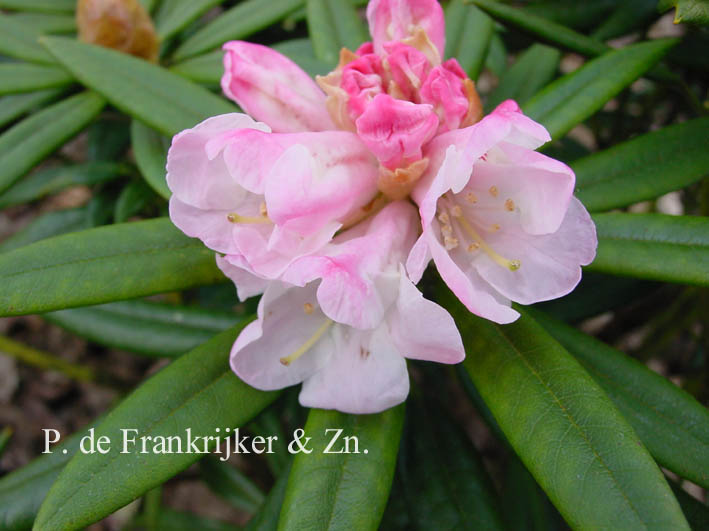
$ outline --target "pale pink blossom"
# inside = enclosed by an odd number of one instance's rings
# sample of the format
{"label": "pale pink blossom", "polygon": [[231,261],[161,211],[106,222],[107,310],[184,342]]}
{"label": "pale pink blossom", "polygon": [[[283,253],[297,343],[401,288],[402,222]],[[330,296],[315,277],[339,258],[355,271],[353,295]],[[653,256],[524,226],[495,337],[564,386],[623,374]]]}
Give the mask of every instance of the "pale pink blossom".
{"label": "pale pink blossom", "polygon": [[259,304],[258,319],[245,328],[232,349],[231,364],[237,375],[252,386],[263,390],[276,389],[304,382],[299,401],[305,406],[339,410],[351,413],[374,413],[401,403],[408,395],[409,383],[405,358],[421,359],[446,363],[459,363],[464,357],[462,342],[452,318],[442,307],[424,298],[405,274],[402,263],[417,234],[417,213],[407,202],[393,202],[367,221],[341,234],[320,255],[299,259],[287,276],[298,285],[279,282],[269,283]]}

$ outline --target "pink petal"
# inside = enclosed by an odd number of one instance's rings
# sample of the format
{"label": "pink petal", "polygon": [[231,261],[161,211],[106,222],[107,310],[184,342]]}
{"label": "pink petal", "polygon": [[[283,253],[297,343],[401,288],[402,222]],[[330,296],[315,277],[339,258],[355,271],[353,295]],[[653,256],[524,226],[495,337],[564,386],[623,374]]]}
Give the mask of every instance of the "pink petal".
{"label": "pink petal", "polygon": [[321,131],[335,129],[325,106],[325,95],[310,77],[288,58],[266,46],[240,41],[231,41],[222,46],[225,51],[224,64],[225,71],[221,81],[222,88],[225,94],[236,102],[251,115],[267,123],[277,132]]}
{"label": "pink petal", "polygon": [[399,295],[396,305],[396,309],[389,318],[392,336],[395,344],[404,357],[432,361],[442,363],[459,363],[466,357],[460,334],[452,317],[445,309],[433,302],[425,299],[421,293],[403,273],[400,280]]}
{"label": "pink petal", "polygon": [[333,333],[334,339],[333,356],[324,368],[305,380],[298,400],[303,406],[324,409],[335,409],[346,413],[359,414],[377,413],[405,401],[409,391],[409,380],[405,361],[394,345],[384,325],[373,331],[360,332],[338,325]]}
{"label": "pink petal", "polygon": [[[240,301],[244,301],[253,296],[261,294],[265,290],[270,281],[257,276],[249,271],[249,267],[245,260],[241,256],[233,255],[228,260],[218,254],[216,256],[217,266],[229,279],[233,281],[237,289],[237,294]],[[238,266],[234,264],[242,264]]]}
{"label": "pink petal", "polygon": [[391,42],[384,45],[387,55],[386,61],[389,67],[393,80],[405,99],[412,101],[418,101],[418,94],[419,90],[424,83],[431,70],[431,65],[427,57],[421,52],[415,48],[404,44],[400,42]]}
{"label": "pink petal", "polygon": [[294,353],[316,335],[327,319],[317,307],[314,287],[302,288],[288,288],[279,283],[271,282],[259,304],[259,318],[244,329],[236,340],[231,353],[231,367],[240,378],[250,385],[262,390],[278,389],[299,383],[324,367],[334,352],[336,344],[329,333],[322,334],[318,341],[306,352],[286,366],[279,360]]}
{"label": "pink petal", "polygon": [[519,259],[522,265],[518,270],[512,271],[495,263],[482,253],[475,261],[474,265],[478,272],[493,288],[506,297],[522,304],[529,304],[560,297],[572,291],[581,278],[581,265],[587,265],[594,259],[597,242],[595,227],[588,213],[583,206],[576,198],[572,198],[565,217],[558,230],[552,234],[536,236],[528,234],[520,230],[503,230],[488,239],[488,243],[495,251],[509,259]]}
{"label": "pink petal", "polygon": [[367,8],[367,17],[376,53],[382,53],[384,43],[388,41],[400,41],[412,36],[414,27],[421,27],[436,47],[440,56],[443,52],[445,47],[445,24],[443,11],[439,3],[435,0],[371,0]]}
{"label": "pink petal", "polygon": [[431,71],[421,89],[421,103],[431,104],[434,108],[442,121],[438,132],[458,129],[465,116],[467,115],[470,103],[467,96],[463,82],[467,77],[455,59],[451,59]]}
{"label": "pink petal", "polygon": [[188,236],[198,238],[203,241],[206,246],[213,250],[223,253],[239,253],[239,248],[234,238],[234,224],[230,223],[227,218],[230,210],[204,210],[185,203],[173,195],[169,202],[169,212],[172,222],[183,232]]}
{"label": "pink petal", "polygon": [[430,105],[423,105],[401,100],[397,100],[386,94],[379,94],[373,99],[364,112],[356,121],[357,132],[360,138],[383,164],[392,169],[422,159],[422,146],[432,138],[438,126],[438,118]]}

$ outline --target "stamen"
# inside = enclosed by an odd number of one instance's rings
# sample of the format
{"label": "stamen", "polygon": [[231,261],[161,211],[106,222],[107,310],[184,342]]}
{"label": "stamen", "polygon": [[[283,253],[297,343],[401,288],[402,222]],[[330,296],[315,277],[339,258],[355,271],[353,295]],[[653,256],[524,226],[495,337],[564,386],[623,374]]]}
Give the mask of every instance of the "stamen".
{"label": "stamen", "polygon": [[456,204],[451,209],[451,213],[454,217],[458,218],[462,216],[463,215],[462,210],[460,206]]}
{"label": "stamen", "polygon": [[459,243],[459,241],[457,238],[449,236],[445,236],[444,239],[444,245],[446,249],[447,250],[451,250],[457,247]]}
{"label": "stamen", "polygon": [[261,202],[259,208],[259,212],[263,217],[267,217],[268,213],[267,212],[267,207],[265,202]]}
{"label": "stamen", "polygon": [[475,194],[471,192],[470,192],[466,194],[466,201],[471,204],[476,204],[478,200]]}
{"label": "stamen", "polygon": [[494,232],[495,232],[499,231],[501,227],[500,226],[499,224],[493,224],[491,227],[491,231]]}
{"label": "stamen", "polygon": [[236,213],[229,213],[227,216],[228,221],[232,223],[256,224],[265,223],[273,223],[268,217],[242,216]]}
{"label": "stamen", "polygon": [[477,242],[473,242],[468,246],[467,250],[472,253],[480,248],[480,244]]}
{"label": "stamen", "polygon": [[448,236],[452,235],[453,231],[452,225],[448,224],[447,225],[443,225],[441,228],[441,232],[444,236]]}
{"label": "stamen", "polygon": [[499,192],[497,187],[493,185],[489,188],[489,192],[493,197],[497,197]]}
{"label": "stamen", "polygon": [[438,217],[439,221],[444,224],[447,224],[451,221],[447,212],[443,212],[438,215]]}
{"label": "stamen", "polygon": [[[507,268],[511,271],[517,271],[521,266],[521,262],[518,260],[510,260],[500,255],[489,246],[471,225],[465,217],[461,216],[456,216],[462,227],[474,241],[478,246],[473,249],[480,248],[494,261],[501,266]],[[467,249],[470,251],[472,245]]]}
{"label": "stamen", "polygon": [[314,310],[314,308],[312,304],[310,303],[305,303],[303,307],[305,313],[308,314],[312,314]]}
{"label": "stamen", "polygon": [[515,204],[513,200],[508,198],[505,202],[505,206],[506,210],[511,212],[514,211],[515,207]]}
{"label": "stamen", "polygon": [[290,355],[286,357],[280,358],[280,363],[288,367],[292,362],[296,360],[304,354],[317,342],[333,323],[333,320],[327,319],[316,331],[303,345]]}

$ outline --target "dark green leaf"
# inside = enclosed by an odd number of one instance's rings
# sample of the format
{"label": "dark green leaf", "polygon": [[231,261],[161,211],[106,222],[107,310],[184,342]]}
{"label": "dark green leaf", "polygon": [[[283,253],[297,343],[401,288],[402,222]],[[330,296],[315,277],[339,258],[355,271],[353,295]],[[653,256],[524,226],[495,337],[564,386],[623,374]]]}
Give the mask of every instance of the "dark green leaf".
{"label": "dark green leaf", "polygon": [[213,7],[223,2],[223,0],[193,0],[186,2],[183,0],[162,0],[159,6],[155,19],[155,23],[158,35],[161,40],[165,40],[170,38],[182,30],[199,17]]}
{"label": "dark green leaf", "polygon": [[265,497],[259,488],[242,472],[233,466],[213,457],[208,457],[200,461],[200,467],[203,479],[210,489],[232,505],[249,513],[254,513],[263,504]]}
{"label": "dark green leaf", "polygon": [[498,21],[523,31],[545,42],[585,55],[595,56],[606,52],[609,48],[604,44],[574,31],[563,25],[554,22],[525,10],[517,8],[491,0],[472,0],[472,2]]}
{"label": "dark green leaf", "polygon": [[605,54],[587,63],[577,70],[553,82],[528,102],[524,107],[525,113],[546,127],[553,138],[558,138],[602,108],[605,104],[649,69],[678,42],[671,39],[659,39],[631,45]]}
{"label": "dark green leaf", "polygon": [[477,79],[484,65],[494,28],[492,19],[478,8],[467,4],[462,0],[453,0],[445,10],[447,35],[445,56],[456,58],[473,81]]}
{"label": "dark green leaf", "polygon": [[683,188],[709,174],[709,152],[706,148],[706,141],[709,136],[709,118],[702,118],[674,125],[637,137],[632,140],[576,161],[572,165],[577,177],[577,195],[590,211],[602,211],[657,197],[671,191]]}
{"label": "dark green leaf", "polygon": [[107,181],[122,175],[130,174],[130,168],[125,164],[110,162],[89,162],[81,164],[54,167],[40,170],[19,181],[0,196],[0,208],[29,202],[60,191],[68,187],[81,185],[88,186]]}
{"label": "dark green leaf", "polygon": [[[311,409],[305,428],[305,436],[312,437],[308,447],[313,450],[311,454],[300,453],[296,454],[289,478],[278,529],[308,529],[313,531],[323,529],[376,529],[384,511],[393,478],[399,441],[403,423],[404,409],[402,405],[379,414],[371,415],[349,415],[333,411]],[[339,440],[332,446],[331,451],[345,450],[345,437],[353,436],[357,438],[348,440],[350,453],[323,453],[338,428],[343,430]],[[356,440],[359,453],[354,453]]]}
{"label": "dark green leaf", "polygon": [[414,397],[409,398],[406,426],[400,451],[399,468],[402,487],[412,521],[415,529],[479,529],[498,530],[503,529],[496,494],[481,459],[473,445],[466,436],[444,413],[434,406],[433,397]]}
{"label": "dark green leaf", "polygon": [[276,531],[278,527],[279,518],[285,495],[291,468],[292,459],[276,481],[260,509],[249,522],[245,529],[248,531]]}
{"label": "dark green leaf", "polygon": [[602,41],[621,36],[644,27],[655,18],[657,17],[657,0],[626,0],[617,4],[611,15],[606,18],[601,25],[596,28],[591,36],[595,39]]}
{"label": "dark green leaf", "polygon": [[0,135],[0,192],[2,192],[39,162],[86,126],[101,110],[105,104],[104,99],[95,93],[85,92],[66,99],[32,115]]}
{"label": "dark green leaf", "polygon": [[594,215],[599,241],[599,245],[596,258],[588,268],[595,271],[660,281],[693,284],[704,286],[709,285],[709,217],[674,216],[659,214],[641,214],[607,213]]}
{"label": "dark green leaf", "polygon": [[76,0],[0,0],[0,8],[4,8],[9,9],[29,12],[46,13],[73,13],[76,6]]}
{"label": "dark green leaf", "polygon": [[634,432],[603,391],[577,362],[533,320],[525,314],[513,324],[501,326],[471,315],[448,291],[441,294],[462,332],[467,354],[464,366],[515,451],[572,528],[595,529],[642,529],[653,528],[688,529],[680,509],[659,469]]}
{"label": "dark green leaf", "polygon": [[552,520],[553,508],[544,493],[516,455],[512,454],[507,457],[508,461],[504,473],[503,503],[505,509],[503,515],[509,529],[516,531],[549,531],[557,528]]}
{"label": "dark green leaf", "polygon": [[676,24],[685,22],[704,25],[709,24],[709,4],[704,0],[660,0],[658,8],[662,11],[670,9],[673,5],[676,9],[674,21]]}
{"label": "dark green leaf", "polygon": [[121,158],[128,146],[130,141],[130,123],[124,116],[106,115],[99,119],[88,128],[88,149],[87,158],[92,161],[113,161]]}
{"label": "dark green leaf", "polygon": [[155,197],[154,192],[143,180],[136,180],[124,187],[117,199],[114,210],[114,223],[122,223],[127,221],[132,217],[138,214]]}
{"label": "dark green leaf", "polygon": [[56,63],[52,57],[37,41],[37,36],[33,29],[14,20],[11,16],[0,13],[0,33],[2,37],[0,40],[0,53],[7,56],[32,62],[51,64]]}
{"label": "dark green leaf", "polygon": [[522,8],[527,14],[548,19],[562,25],[581,30],[595,27],[599,21],[603,20],[615,6],[619,4],[618,0],[594,0],[590,2],[570,2],[566,0],[543,0],[528,3]]}
{"label": "dark green leaf", "polygon": [[485,62],[485,68],[491,71],[498,78],[502,76],[507,68],[507,50],[504,42],[499,32],[492,31],[493,33]]}
{"label": "dark green leaf", "polygon": [[11,19],[24,25],[34,31],[35,35],[72,33],[76,31],[76,21],[75,16],[68,14],[20,13],[11,15]]}
{"label": "dark green leaf", "polygon": [[60,89],[50,89],[48,90],[38,91],[30,93],[4,96],[0,98],[0,127],[3,127],[18,117],[58,97],[63,91]]}
{"label": "dark green leaf", "polygon": [[500,79],[499,85],[489,96],[485,106],[489,110],[494,109],[498,104],[507,99],[512,99],[523,105],[555,76],[561,59],[561,53],[556,49],[540,44],[534,44],[521,54],[513,65],[507,69]]}
{"label": "dark green leaf", "polygon": [[229,40],[243,38],[278,21],[304,4],[304,0],[273,0],[266,2],[259,0],[245,0],[222,14],[186,40],[176,51],[174,55],[174,60],[181,60],[210,51],[220,46]]}
{"label": "dark green leaf", "polygon": [[211,116],[236,111],[234,106],[200,86],[192,83],[158,66],[120,52],[62,37],[42,37],[41,41],[52,54],[85,85],[104,95],[113,105],[167,135],[171,136]]}
{"label": "dark green leaf", "polygon": [[340,0],[306,0],[306,6],[307,20],[310,37],[316,57],[331,66],[337,65],[340,49],[344,47],[353,50],[357,48],[367,39],[367,33],[354,7],[348,2]]}
{"label": "dark green leaf", "polygon": [[535,319],[581,363],[612,400],[656,460],[664,467],[704,487],[709,487],[709,471],[706,465],[709,461],[709,411],[690,395],[644,365],[588,335],[552,319],[539,312],[534,312]]}
{"label": "dark green leaf", "polygon": [[176,357],[203,343],[216,334],[237,323],[240,319],[235,313],[201,309],[196,307],[177,306],[153,302],[136,300],[111,303],[103,305],[65,310],[43,314],[44,318],[80,336],[102,345],[131,351],[146,355]]}
{"label": "dark green leaf", "polygon": [[159,194],[168,200],[171,194],[166,182],[166,158],[169,145],[169,140],[159,133],[137,120],[133,120],[131,126],[131,140],[135,159],[139,169],[148,184]]}
{"label": "dark green leaf", "polygon": [[[205,446],[211,451],[226,428],[241,426],[277,397],[277,393],[257,391],[239,380],[230,369],[228,361],[230,350],[241,326],[222,333],[200,347],[181,357],[144,383],[115,408],[96,429],[94,438],[107,437],[111,443],[109,453],[79,453],[68,463],[51,489],[40,509],[35,525],[35,529],[68,531],[78,529],[97,521],[180,472],[199,459]],[[173,449],[179,444],[185,450],[191,433],[192,440],[211,436],[210,442],[202,438],[198,454],[193,448],[184,453],[140,453],[140,437],[150,436],[149,449],[160,438],[172,438]],[[128,436],[134,436],[137,444],[123,448],[124,429],[136,429]]]}
{"label": "dark green leaf", "polygon": [[682,509],[684,514],[692,529],[697,531],[709,528],[709,507],[689,494],[682,488],[674,482],[668,481]]}
{"label": "dark green leaf", "polygon": [[86,208],[82,208],[70,209],[45,213],[41,215],[17,232],[0,243],[0,253],[4,253],[53,236],[88,228]]}
{"label": "dark green leaf", "polygon": [[232,524],[218,520],[203,517],[193,513],[176,511],[169,509],[161,509],[156,516],[156,520],[148,522],[147,515],[143,514],[134,521],[135,526],[131,525],[123,529],[126,531],[144,531],[151,528],[157,530],[182,531],[233,531],[238,528]]}
{"label": "dark green leaf", "polygon": [[96,228],[52,238],[0,255],[0,316],[17,315],[43,312],[126,299],[217,282],[224,279],[215,264],[214,253],[203,246],[199,240],[187,238],[166,218]]}

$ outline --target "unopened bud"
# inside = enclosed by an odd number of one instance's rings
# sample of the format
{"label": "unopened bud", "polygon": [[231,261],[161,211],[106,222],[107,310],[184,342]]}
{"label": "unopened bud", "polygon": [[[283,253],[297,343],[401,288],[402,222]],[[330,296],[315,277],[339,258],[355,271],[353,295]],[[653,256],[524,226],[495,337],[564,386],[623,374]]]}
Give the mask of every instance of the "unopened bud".
{"label": "unopened bud", "polygon": [[158,60],[158,40],[153,23],[149,15],[138,0],[77,0],[77,22],[79,38],[81,41],[110,48],[154,62]]}

